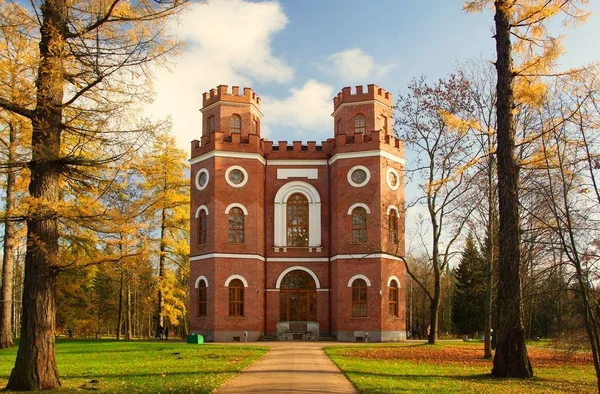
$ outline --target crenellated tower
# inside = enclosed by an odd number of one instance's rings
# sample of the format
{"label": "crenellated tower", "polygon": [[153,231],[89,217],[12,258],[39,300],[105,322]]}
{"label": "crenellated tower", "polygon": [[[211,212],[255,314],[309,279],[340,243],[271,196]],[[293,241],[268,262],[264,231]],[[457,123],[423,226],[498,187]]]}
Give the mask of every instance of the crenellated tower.
{"label": "crenellated tower", "polygon": [[371,341],[392,341],[405,339],[405,270],[400,258],[404,253],[404,170],[403,143],[392,134],[392,95],[376,85],[346,87],[333,99],[334,135],[319,145],[314,141],[272,142],[260,137],[260,98],[250,89],[221,85],[203,94],[201,139],[192,141],[191,170],[190,318],[191,330],[215,341],[243,340],[245,332],[252,341],[263,335],[279,339],[315,339],[321,336],[332,336],[341,341],[361,341],[368,332]]}

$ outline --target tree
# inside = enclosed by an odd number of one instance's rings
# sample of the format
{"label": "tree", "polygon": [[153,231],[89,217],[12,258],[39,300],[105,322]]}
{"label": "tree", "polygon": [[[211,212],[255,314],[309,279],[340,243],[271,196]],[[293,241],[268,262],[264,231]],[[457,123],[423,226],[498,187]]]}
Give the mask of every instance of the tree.
{"label": "tree", "polygon": [[[11,317],[13,305],[12,288],[14,273],[14,259],[18,228],[22,224],[19,218],[18,205],[25,206],[24,202],[17,203],[21,193],[26,186],[21,182],[17,182],[17,178],[26,178],[26,171],[20,163],[24,161],[22,157],[27,156],[30,152],[22,147],[27,138],[31,138],[31,128],[26,119],[0,108],[0,129],[2,133],[0,140],[3,155],[1,167],[6,171],[6,196],[3,223],[4,223],[4,243],[2,273],[2,288],[0,294],[0,348],[13,347],[12,335],[14,331]],[[20,6],[13,4],[0,10],[0,18],[3,22],[0,27],[0,79],[3,83],[0,88],[5,96],[23,105],[31,104],[31,93],[33,89],[35,54],[27,36],[32,33],[35,27],[24,15],[20,10]]]}
{"label": "tree", "polygon": [[454,123],[455,118],[468,118],[473,109],[468,82],[461,73],[450,75],[447,79],[438,81],[434,86],[428,85],[424,78],[409,84],[409,94],[399,97],[397,104],[398,112],[396,121],[399,137],[405,141],[407,147],[415,152],[414,167],[406,171],[419,180],[422,193],[413,204],[422,204],[426,207],[432,231],[430,260],[434,278],[433,290],[429,291],[426,286],[414,276],[408,264],[404,261],[409,275],[425,292],[430,300],[430,320],[431,324],[428,341],[432,344],[436,343],[438,328],[438,315],[442,291],[442,277],[452,255],[452,248],[470,214],[464,203],[468,198],[470,178],[467,174],[474,161],[473,143],[469,139],[469,125]]}
{"label": "tree", "polygon": [[[549,75],[561,51],[558,39],[549,36],[546,27],[551,17],[564,13],[571,20],[583,19],[584,15],[576,5],[587,1],[569,0],[493,0],[495,24],[496,60],[497,83],[496,88],[497,146],[499,213],[499,263],[498,308],[499,313],[498,342],[494,359],[493,376],[527,378],[534,375],[527,351],[523,321],[522,284],[522,266],[520,245],[519,188],[519,171],[515,151],[515,126],[514,115],[519,103],[536,104],[545,93],[545,85],[541,79],[542,75]],[[466,11],[481,11],[487,4],[492,4],[492,0],[475,0],[465,2]],[[517,56],[521,59],[520,65],[515,66],[512,59]]]}
{"label": "tree", "polygon": [[168,272],[168,261],[173,265],[178,265],[189,272],[187,265],[187,256],[189,256],[189,209],[190,205],[189,194],[188,166],[185,160],[185,153],[176,147],[174,138],[164,134],[158,136],[151,150],[140,157],[138,168],[143,180],[139,185],[151,198],[144,210],[149,223],[155,223],[159,233],[150,234],[150,237],[158,238],[158,248],[157,252],[158,262],[157,317],[157,329],[165,326],[165,315],[174,315],[173,310],[178,308],[167,308],[165,303],[167,299],[173,302],[178,298],[173,296],[174,291],[173,280],[167,280]]}
{"label": "tree", "polygon": [[[31,159],[27,164],[31,172],[29,189],[31,206],[27,219],[27,244],[23,298],[23,312],[21,338],[14,368],[6,388],[17,390],[33,390],[52,389],[60,386],[54,351],[54,316],[56,308],[54,292],[59,261],[59,218],[74,211],[70,205],[78,202],[62,199],[61,188],[63,180],[94,189],[94,179],[85,174],[87,169],[95,169],[117,159],[141,142],[140,132],[152,130],[152,126],[127,124],[135,115],[139,103],[149,98],[149,85],[143,82],[151,76],[150,63],[165,59],[177,47],[166,38],[165,25],[167,18],[177,13],[186,4],[187,0],[159,1],[47,0],[31,6],[34,16],[25,16],[39,25],[39,34],[30,39],[32,45],[37,44],[38,59],[33,105],[23,105],[0,91],[0,107],[29,121],[32,128]],[[24,7],[19,12],[28,12]]]}
{"label": "tree", "polygon": [[456,282],[452,302],[452,318],[453,324],[457,332],[462,335],[472,335],[483,330],[485,323],[485,314],[486,270],[483,260],[476,246],[473,234],[469,232],[459,265],[455,270],[455,278]]}

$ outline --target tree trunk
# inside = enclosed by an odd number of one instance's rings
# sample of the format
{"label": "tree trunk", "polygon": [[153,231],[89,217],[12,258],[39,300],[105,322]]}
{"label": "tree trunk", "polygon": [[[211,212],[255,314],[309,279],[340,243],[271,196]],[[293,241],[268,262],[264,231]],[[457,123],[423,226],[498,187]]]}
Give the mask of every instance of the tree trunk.
{"label": "tree trunk", "polygon": [[[158,299],[158,316],[157,331],[164,327],[164,297],[163,292],[165,269],[165,254],[166,244],[165,240],[166,234],[165,235],[166,227],[166,208],[163,207],[161,214],[161,229],[160,236],[159,259],[159,276]],[[166,184],[165,186],[165,192],[166,190]]]}
{"label": "tree trunk", "polygon": [[121,331],[123,319],[122,320],[123,308],[123,290],[124,284],[123,271],[122,266],[120,270],[119,284],[118,307],[117,314],[116,337],[117,341],[121,339]]}
{"label": "tree trunk", "polygon": [[[14,246],[16,242],[16,236],[14,223],[10,219],[11,214],[14,210],[15,206],[15,198],[14,194],[15,180],[15,176],[14,169],[10,168],[7,175],[6,194],[6,216],[4,220],[4,244],[2,274],[2,281],[0,295],[0,348],[6,348],[14,346],[12,338],[13,331],[12,318],[13,298],[12,298],[14,274]],[[9,141],[8,164],[14,163],[16,150],[17,140],[16,129],[13,125],[9,125]]]}
{"label": "tree trunk", "polygon": [[131,287],[128,279],[126,287],[126,340],[130,340],[132,336],[132,328],[131,307]]}
{"label": "tree trunk", "polygon": [[21,337],[14,369],[12,371],[6,388],[10,390],[34,390],[57,389],[60,385],[55,357],[55,289],[58,270],[55,264],[58,251],[58,222],[55,207],[59,205],[60,197],[59,178],[61,169],[60,162],[60,142],[62,127],[63,76],[65,72],[62,57],[64,42],[63,34],[67,31],[65,19],[67,15],[65,0],[46,0],[42,9],[42,18],[41,37],[39,46],[40,61],[36,83],[37,93],[37,100],[32,123],[32,160],[30,164],[31,176],[29,191],[34,200],[31,213],[27,220],[27,246],[25,265]]}
{"label": "tree trunk", "polygon": [[533,376],[533,372],[526,348],[523,320],[522,293],[522,281],[520,251],[520,234],[518,198],[518,169],[515,157],[515,135],[513,115],[514,98],[513,93],[513,74],[511,54],[512,50],[510,39],[510,5],[504,0],[495,0],[496,47],[497,55],[496,67],[497,71],[497,97],[496,108],[498,125],[497,130],[497,162],[499,205],[499,273],[498,296],[499,317],[498,342],[493,364],[492,374],[499,377],[529,378]]}

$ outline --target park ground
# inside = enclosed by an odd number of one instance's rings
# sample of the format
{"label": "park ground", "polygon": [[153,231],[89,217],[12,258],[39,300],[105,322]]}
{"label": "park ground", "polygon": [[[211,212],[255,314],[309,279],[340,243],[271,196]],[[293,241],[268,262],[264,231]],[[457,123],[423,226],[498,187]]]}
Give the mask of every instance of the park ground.
{"label": "park ground", "polygon": [[[535,343],[530,346],[530,353],[536,377],[526,380],[495,379],[490,376],[491,360],[482,359],[482,342],[445,342],[432,346],[414,340],[402,344],[346,345],[326,346],[327,353],[361,393],[435,392],[444,393],[597,393],[594,370],[590,355],[586,352],[558,350],[548,342]],[[268,351],[268,343],[255,343],[251,346],[210,344],[194,345],[173,341],[132,341],[59,339],[56,346],[58,366],[63,386],[60,393],[83,392],[113,393],[117,392],[138,393],[190,393],[209,393],[225,383]],[[0,350],[0,387],[5,385],[16,357],[16,348]],[[296,342],[300,348],[303,342]]]}

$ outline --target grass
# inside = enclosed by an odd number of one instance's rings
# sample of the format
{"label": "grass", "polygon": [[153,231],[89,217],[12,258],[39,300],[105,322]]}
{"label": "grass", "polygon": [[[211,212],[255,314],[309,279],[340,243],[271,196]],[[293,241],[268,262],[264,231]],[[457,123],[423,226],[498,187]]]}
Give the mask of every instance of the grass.
{"label": "grass", "polygon": [[447,393],[598,393],[592,361],[587,354],[567,354],[538,346],[531,347],[529,351],[534,371],[534,378],[525,380],[515,379],[501,379],[490,376],[493,361],[482,359],[483,347],[482,343],[444,342],[438,345],[432,345],[410,343],[389,345],[347,346],[334,346],[326,348],[326,352],[358,389],[362,393],[391,393],[412,392]]}
{"label": "grass", "polygon": [[[131,341],[99,340],[74,340],[58,339],[56,347],[56,357],[62,386],[61,393],[93,391],[100,393],[192,393],[208,393],[221,385],[258,359],[266,352],[269,348],[253,346],[230,346],[210,344],[195,345],[171,341]],[[5,387],[16,358],[16,347],[0,350],[0,388]]]}

